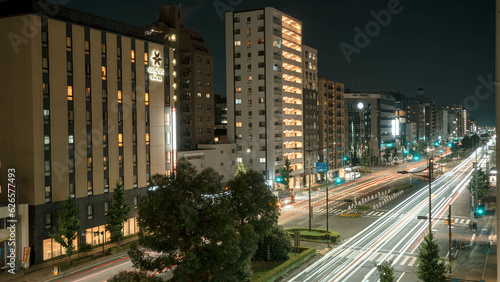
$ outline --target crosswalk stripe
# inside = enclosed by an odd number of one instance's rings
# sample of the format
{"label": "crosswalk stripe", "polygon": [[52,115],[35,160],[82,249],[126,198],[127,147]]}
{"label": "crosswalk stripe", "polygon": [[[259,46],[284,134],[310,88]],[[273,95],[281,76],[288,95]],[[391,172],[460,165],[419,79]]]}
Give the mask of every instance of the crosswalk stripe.
{"label": "crosswalk stripe", "polygon": [[389,255],[389,257],[387,259],[387,261],[391,261],[394,256],[394,254],[393,254]]}
{"label": "crosswalk stripe", "polygon": [[415,256],[410,263],[409,262],[408,266],[413,266],[414,262],[415,264],[416,258]]}
{"label": "crosswalk stripe", "polygon": [[380,254],[382,255],[376,260],[377,263],[381,262],[384,256],[384,254]]}
{"label": "crosswalk stripe", "polygon": [[470,222],[470,220],[468,220],[467,219],[466,224],[469,224]]}
{"label": "crosswalk stripe", "polygon": [[400,265],[405,265],[407,261],[410,257],[407,257],[405,255],[403,261],[401,261]]}
{"label": "crosswalk stripe", "polygon": [[373,211],[372,211],[367,214],[367,215],[371,215],[375,212]]}
{"label": "crosswalk stripe", "polygon": [[380,254],[376,253],[374,254],[367,259],[370,261],[376,260],[374,259]]}
{"label": "crosswalk stripe", "polygon": [[351,258],[356,252],[354,249],[353,251],[349,253],[346,257],[347,258]]}

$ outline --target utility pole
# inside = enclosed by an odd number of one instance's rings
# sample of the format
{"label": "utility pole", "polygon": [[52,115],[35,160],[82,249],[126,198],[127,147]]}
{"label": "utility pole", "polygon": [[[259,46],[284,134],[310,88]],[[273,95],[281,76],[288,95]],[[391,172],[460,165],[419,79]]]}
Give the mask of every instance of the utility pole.
{"label": "utility pole", "polygon": [[474,219],[473,217],[474,213],[474,197],[472,189],[472,180],[469,185],[470,195],[470,229],[472,230],[473,223]]}
{"label": "utility pole", "polygon": [[310,150],[308,150],[307,153],[308,153],[309,167],[309,186],[308,191],[309,189],[309,230],[311,233],[312,223],[313,211],[311,203],[311,169]]}

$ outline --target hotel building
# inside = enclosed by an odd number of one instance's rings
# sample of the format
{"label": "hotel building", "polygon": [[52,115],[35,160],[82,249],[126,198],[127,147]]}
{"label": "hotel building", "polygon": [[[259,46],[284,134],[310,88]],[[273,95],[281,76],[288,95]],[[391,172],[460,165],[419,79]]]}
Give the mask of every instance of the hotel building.
{"label": "hotel building", "polygon": [[57,223],[57,212],[69,197],[74,197],[80,209],[81,229],[78,234],[76,245],[101,243],[109,240],[109,234],[94,236],[104,230],[107,219],[105,215],[110,206],[116,181],[124,185],[126,200],[133,208],[124,226],[124,235],[138,232],[136,217],[139,197],[146,193],[151,174],[168,174],[175,169],[175,100],[172,96],[172,78],[169,71],[177,62],[172,62],[173,49],[165,46],[163,35],[45,2],[23,0],[0,2],[0,36],[5,39],[0,44],[1,75],[0,146],[0,203],[6,203],[7,169],[15,168],[18,203],[29,205],[29,225],[29,245],[32,249],[32,262],[39,262],[64,254],[64,249],[49,237]]}
{"label": "hotel building", "polygon": [[261,171],[270,187],[275,187],[274,180],[283,166],[285,158],[290,159],[293,169],[290,187],[299,187],[305,184],[304,177],[304,142],[303,111],[304,67],[303,60],[304,48],[302,44],[302,22],[271,7],[260,9],[226,13],[226,70],[228,121],[228,143],[236,142],[239,156],[238,161],[244,163],[245,167]]}

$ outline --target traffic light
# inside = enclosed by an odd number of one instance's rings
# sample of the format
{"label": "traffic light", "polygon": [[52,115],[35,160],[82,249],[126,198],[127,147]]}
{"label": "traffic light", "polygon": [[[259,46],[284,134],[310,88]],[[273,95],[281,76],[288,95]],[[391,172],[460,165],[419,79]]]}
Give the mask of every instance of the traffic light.
{"label": "traffic light", "polygon": [[482,206],[478,206],[476,210],[477,214],[481,216],[482,216],[482,215],[484,212],[484,208]]}
{"label": "traffic light", "polygon": [[283,178],[280,176],[279,175],[276,179],[276,182],[279,183],[283,183]]}
{"label": "traffic light", "polygon": [[435,142],[434,145],[435,147],[439,147],[439,142]]}
{"label": "traffic light", "polygon": [[443,153],[443,150],[440,150],[440,153]]}
{"label": "traffic light", "polygon": [[407,151],[405,148],[404,153],[408,153],[408,149]]}
{"label": "traffic light", "polygon": [[418,156],[414,156],[414,160],[417,161],[421,158]]}
{"label": "traffic light", "polygon": [[340,184],[342,181],[342,179],[340,178],[336,178],[335,182],[338,184]]}
{"label": "traffic light", "polygon": [[448,143],[448,147],[451,147],[452,145],[452,143]]}
{"label": "traffic light", "polygon": [[346,161],[348,160],[348,157],[344,156],[343,160]]}

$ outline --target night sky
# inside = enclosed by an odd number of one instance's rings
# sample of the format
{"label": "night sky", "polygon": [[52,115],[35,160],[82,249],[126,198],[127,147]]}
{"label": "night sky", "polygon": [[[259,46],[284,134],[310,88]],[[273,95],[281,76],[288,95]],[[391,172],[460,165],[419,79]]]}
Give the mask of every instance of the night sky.
{"label": "night sky", "polygon": [[[314,1],[294,0],[282,1],[260,0],[189,0],[185,1],[159,0],[65,0],[60,2],[68,2],[66,6],[133,25],[143,25],[155,22],[158,17],[158,9],[161,5],[182,3],[185,7],[185,26],[201,31],[214,57],[215,65],[215,93],[225,95],[225,42],[224,25],[213,4],[233,2],[235,11],[259,8],[269,6],[276,8],[302,21],[303,25],[303,43],[318,50],[320,76],[344,83],[346,88],[361,91],[398,90],[407,96],[415,96],[418,88],[425,88],[425,94],[435,96],[438,105],[458,103],[466,105],[468,100],[469,115],[477,119],[480,125],[495,126],[494,92],[491,85],[483,86],[481,77],[486,81],[494,79],[495,4],[493,0],[469,1],[401,0],[388,23],[377,32],[373,27],[369,44],[357,48],[354,40],[356,27],[362,30],[374,20],[371,11],[376,12],[388,9],[388,4],[398,2],[394,0],[348,0]],[[350,56],[351,62],[347,61],[340,47],[342,41],[359,50]],[[475,94],[479,85],[479,97]]]}

